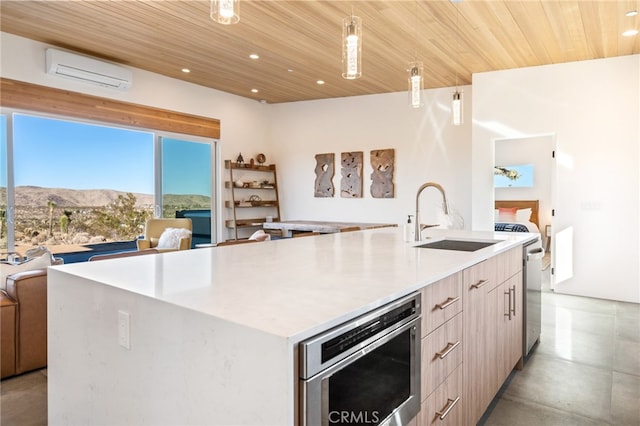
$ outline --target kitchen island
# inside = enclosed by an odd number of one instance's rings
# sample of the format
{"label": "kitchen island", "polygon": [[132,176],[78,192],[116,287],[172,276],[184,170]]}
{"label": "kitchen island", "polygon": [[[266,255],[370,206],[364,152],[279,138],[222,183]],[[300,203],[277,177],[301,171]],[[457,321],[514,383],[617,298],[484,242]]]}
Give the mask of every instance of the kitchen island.
{"label": "kitchen island", "polygon": [[416,242],[404,243],[402,229],[387,228],[217,248],[211,248],[52,267],[49,271],[48,296],[49,347],[48,351],[49,423],[54,424],[122,424],[297,425],[297,344],[305,339],[521,245],[537,236],[531,234],[429,230],[423,234],[433,240],[446,237],[500,240],[494,245],[472,252],[415,248]]}

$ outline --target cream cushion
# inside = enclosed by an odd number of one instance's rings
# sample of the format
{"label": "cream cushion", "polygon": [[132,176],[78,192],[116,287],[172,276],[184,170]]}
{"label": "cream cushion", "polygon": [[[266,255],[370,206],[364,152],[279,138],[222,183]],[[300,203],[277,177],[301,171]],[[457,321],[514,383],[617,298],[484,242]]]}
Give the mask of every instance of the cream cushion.
{"label": "cream cushion", "polygon": [[265,233],[263,230],[259,230],[255,232],[247,239],[251,240],[262,241],[267,241],[271,239],[271,238],[270,234]]}
{"label": "cream cushion", "polygon": [[183,238],[189,238],[191,235],[191,231],[187,229],[183,228],[166,228],[162,233],[158,240],[157,249],[178,249],[180,246],[180,240]]}
{"label": "cream cushion", "polygon": [[22,263],[16,264],[0,263],[0,289],[5,290],[6,288],[6,280],[8,276],[20,272],[48,268],[51,264],[51,256],[47,253],[40,256],[32,258]]}

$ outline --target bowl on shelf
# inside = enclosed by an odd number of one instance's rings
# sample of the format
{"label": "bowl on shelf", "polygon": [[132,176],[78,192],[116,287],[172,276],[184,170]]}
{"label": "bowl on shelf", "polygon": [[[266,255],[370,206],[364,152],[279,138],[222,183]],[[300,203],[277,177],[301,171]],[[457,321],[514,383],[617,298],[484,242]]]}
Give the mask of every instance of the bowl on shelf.
{"label": "bowl on shelf", "polygon": [[250,200],[252,206],[259,206],[261,203],[261,198],[257,195],[251,195],[249,199],[249,202]]}

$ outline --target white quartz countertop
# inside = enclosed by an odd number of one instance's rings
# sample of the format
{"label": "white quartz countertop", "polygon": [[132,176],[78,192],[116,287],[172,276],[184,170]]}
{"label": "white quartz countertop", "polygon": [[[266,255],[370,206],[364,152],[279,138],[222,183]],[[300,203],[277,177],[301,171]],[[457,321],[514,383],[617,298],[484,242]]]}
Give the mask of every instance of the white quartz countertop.
{"label": "white quartz countertop", "polygon": [[414,242],[404,242],[402,228],[384,228],[303,238],[277,240],[261,243],[197,249],[153,255],[71,264],[51,267],[58,271],[155,299],[285,338],[295,343],[461,270],[503,251],[537,238],[539,234],[459,231],[429,229],[422,234],[432,242],[445,237],[459,239],[501,240],[497,244],[472,252],[416,248]]}

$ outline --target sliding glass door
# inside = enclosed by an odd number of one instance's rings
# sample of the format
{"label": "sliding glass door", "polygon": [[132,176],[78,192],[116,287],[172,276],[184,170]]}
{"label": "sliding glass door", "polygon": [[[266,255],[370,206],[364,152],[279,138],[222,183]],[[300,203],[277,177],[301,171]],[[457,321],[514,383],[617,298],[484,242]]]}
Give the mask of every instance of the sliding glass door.
{"label": "sliding glass door", "polygon": [[165,137],[159,137],[160,148],[161,170],[160,188],[157,192],[161,194],[161,217],[184,217],[192,219],[193,233],[193,244],[208,244],[212,242],[213,217],[212,213],[213,201],[212,193],[213,183],[212,166],[215,162],[214,153],[211,142],[205,141],[182,140]]}

